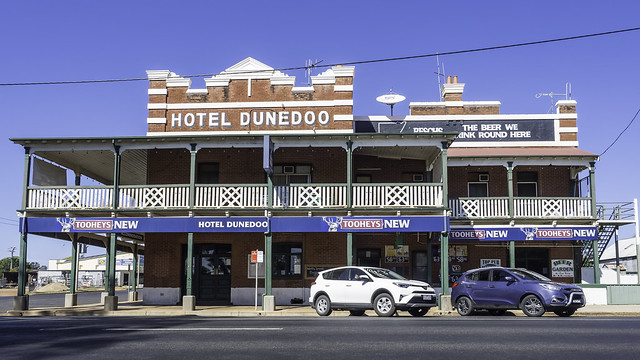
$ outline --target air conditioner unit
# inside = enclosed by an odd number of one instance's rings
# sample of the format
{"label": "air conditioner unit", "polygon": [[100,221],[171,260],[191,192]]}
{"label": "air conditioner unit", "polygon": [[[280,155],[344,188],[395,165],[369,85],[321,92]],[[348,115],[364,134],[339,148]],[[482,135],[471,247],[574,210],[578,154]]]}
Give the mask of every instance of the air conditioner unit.
{"label": "air conditioner unit", "polygon": [[295,172],[295,166],[289,165],[291,166],[283,166],[283,173],[286,174],[294,174]]}
{"label": "air conditioner unit", "polygon": [[489,180],[489,174],[479,174],[479,181],[484,182],[488,182]]}
{"label": "air conditioner unit", "polygon": [[413,174],[413,182],[422,182],[424,181],[424,177],[423,174]]}

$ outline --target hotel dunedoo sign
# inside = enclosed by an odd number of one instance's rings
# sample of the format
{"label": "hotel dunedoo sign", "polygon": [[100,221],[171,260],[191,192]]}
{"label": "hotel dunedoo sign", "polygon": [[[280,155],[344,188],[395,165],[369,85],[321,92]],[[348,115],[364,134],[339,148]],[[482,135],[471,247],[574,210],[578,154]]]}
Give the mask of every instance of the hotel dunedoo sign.
{"label": "hotel dunedoo sign", "polygon": [[374,122],[360,121],[356,123],[356,132],[363,133],[444,133],[458,132],[456,143],[462,142],[529,141],[555,141],[554,119],[540,119],[538,120],[470,120],[448,121],[409,121],[387,122]]}

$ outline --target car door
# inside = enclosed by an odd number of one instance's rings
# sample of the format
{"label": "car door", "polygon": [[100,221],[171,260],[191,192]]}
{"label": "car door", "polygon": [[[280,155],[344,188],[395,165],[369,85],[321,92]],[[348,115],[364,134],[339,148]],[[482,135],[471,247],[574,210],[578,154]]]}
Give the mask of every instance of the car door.
{"label": "car door", "polygon": [[[357,268],[352,268],[350,271],[349,281],[346,282],[345,287],[345,303],[352,304],[363,305],[370,304],[372,295],[376,288],[375,284],[372,280],[372,276]],[[365,280],[360,277],[364,275],[369,277]]]}
{"label": "car door", "polygon": [[491,290],[491,298],[489,301],[493,304],[503,307],[518,307],[522,291],[516,277],[508,271],[493,269],[491,277],[491,282],[489,286]]}
{"label": "car door", "polygon": [[323,283],[321,289],[318,289],[327,293],[332,303],[343,303],[345,295],[345,286],[347,282],[349,274],[349,268],[341,268],[329,272],[324,274],[323,279]]}
{"label": "car door", "polygon": [[480,305],[487,304],[491,298],[490,283],[490,270],[482,270],[475,273],[471,274],[469,281],[464,285],[468,288],[468,293],[476,304]]}

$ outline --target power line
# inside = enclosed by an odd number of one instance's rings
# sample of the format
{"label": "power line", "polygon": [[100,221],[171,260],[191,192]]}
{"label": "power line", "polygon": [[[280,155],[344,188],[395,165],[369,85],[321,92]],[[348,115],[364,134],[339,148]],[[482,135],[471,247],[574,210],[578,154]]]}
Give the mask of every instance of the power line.
{"label": "power line", "polygon": [[4,220],[18,223],[18,220],[14,219],[7,218],[1,217],[0,216],[0,220]]}
{"label": "power line", "polygon": [[640,112],[640,107],[632,119],[626,127],[621,131],[613,142],[599,155],[601,157],[614,145],[633,123]]}
{"label": "power line", "polygon": [[[453,55],[494,50],[535,45],[588,38],[622,33],[636,31],[640,30],[640,27],[636,27],[603,32],[595,33],[566,37],[527,42],[487,47],[435,53],[398,57],[367,60],[329,64],[322,65],[314,64],[313,67],[320,68],[325,68],[340,65],[354,65],[406,60],[433,57],[438,56]],[[124,78],[120,79],[83,80],[71,81],[28,82],[6,83],[0,83],[0,86],[24,86],[47,85],[61,85],[78,84],[101,83],[147,81],[149,78]],[[308,66],[275,69],[263,71],[245,71],[249,73],[284,71],[306,69],[310,67]],[[219,75],[222,73],[215,73],[213,74],[206,74],[186,75],[181,77],[190,78],[209,77]],[[232,73],[236,74],[241,74],[244,72],[240,71]]]}

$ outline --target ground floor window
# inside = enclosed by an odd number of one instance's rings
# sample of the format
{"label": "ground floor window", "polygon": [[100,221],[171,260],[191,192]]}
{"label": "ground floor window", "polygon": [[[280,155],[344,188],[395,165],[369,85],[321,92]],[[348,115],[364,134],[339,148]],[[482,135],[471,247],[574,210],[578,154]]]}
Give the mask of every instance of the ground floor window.
{"label": "ground floor window", "polygon": [[272,277],[302,277],[302,243],[273,243],[272,248],[273,253],[272,262],[273,266]]}

